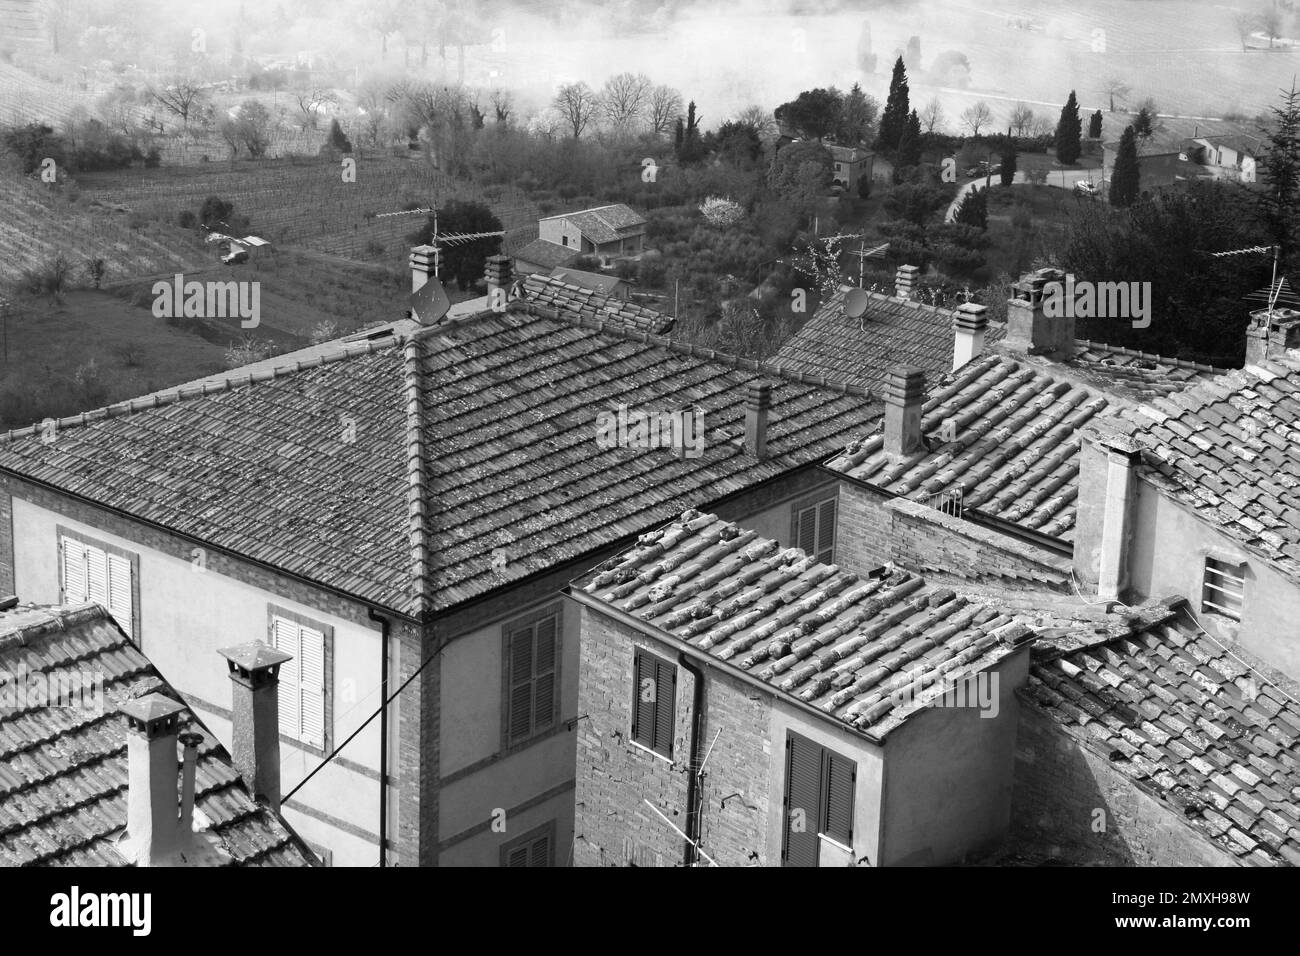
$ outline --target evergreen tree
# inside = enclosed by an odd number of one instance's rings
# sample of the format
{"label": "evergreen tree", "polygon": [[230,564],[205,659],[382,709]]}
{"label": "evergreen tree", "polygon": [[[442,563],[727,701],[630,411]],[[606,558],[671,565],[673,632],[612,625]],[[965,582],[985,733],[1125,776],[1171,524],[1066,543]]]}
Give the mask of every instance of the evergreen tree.
{"label": "evergreen tree", "polygon": [[707,154],[707,149],[704,144],[700,132],[700,119],[696,113],[696,105],[693,100],[689,102],[687,116],[683,127],[679,117],[679,125],[680,137],[677,142],[675,151],[678,161],[684,165],[689,165],[702,161]]}
{"label": "evergreen tree", "polygon": [[1152,118],[1147,109],[1143,108],[1138,113],[1134,120],[1132,126],[1136,134],[1143,138],[1149,138],[1153,132],[1153,127]]}
{"label": "evergreen tree", "polygon": [[1101,138],[1102,132],[1102,124],[1103,120],[1101,111],[1097,110],[1090,116],[1088,137],[1095,140]]}
{"label": "evergreen tree", "polygon": [[1082,126],[1075,92],[1072,90],[1061,112],[1055,135],[1056,155],[1060,162],[1067,165],[1075,163],[1081,154],[1081,142]]}
{"label": "evergreen tree", "polygon": [[910,110],[908,82],[903,58],[899,56],[894,66],[886,105],[879,126],[879,133],[876,147],[892,156],[897,150],[907,122]]}
{"label": "evergreen tree", "polygon": [[1282,93],[1282,105],[1269,108],[1275,117],[1270,127],[1261,130],[1267,143],[1258,163],[1263,167],[1265,187],[1257,195],[1259,217],[1273,242],[1280,245],[1285,260],[1300,250],[1300,93],[1293,84],[1290,90]]}
{"label": "evergreen tree", "polygon": [[921,162],[921,131],[919,118],[916,111],[912,110],[906,120],[899,144],[895,167],[896,171],[903,168],[918,166]]}
{"label": "evergreen tree", "polygon": [[331,124],[327,140],[328,147],[342,153],[352,153],[352,145],[349,139],[341,128],[337,118],[332,118]]}
{"label": "evergreen tree", "polygon": [[1000,153],[1000,171],[1001,185],[1008,186],[1012,185],[1017,168],[1018,154],[1015,143],[1014,138],[1008,135],[1003,141]]}
{"label": "evergreen tree", "polygon": [[1131,124],[1125,130],[1121,138],[1114,167],[1112,171],[1108,197],[1111,205],[1123,208],[1131,206],[1138,198],[1140,190],[1140,170],[1138,161],[1136,132]]}
{"label": "evergreen tree", "polygon": [[983,230],[987,230],[987,190],[982,190],[974,186],[959,206],[954,221],[959,224],[968,225]]}

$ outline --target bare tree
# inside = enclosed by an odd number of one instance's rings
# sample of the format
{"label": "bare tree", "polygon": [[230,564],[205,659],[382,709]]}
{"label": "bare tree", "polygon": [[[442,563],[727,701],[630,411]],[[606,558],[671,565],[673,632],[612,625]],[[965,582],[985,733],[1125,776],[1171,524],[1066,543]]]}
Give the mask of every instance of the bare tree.
{"label": "bare tree", "polygon": [[944,112],[941,102],[938,97],[934,96],[925,104],[919,113],[919,120],[927,133],[933,133],[944,121]]}
{"label": "bare tree", "polygon": [[50,37],[52,53],[58,54],[61,50],[61,40],[71,34],[78,22],[84,18],[86,12],[76,9],[73,0],[41,0],[38,10],[38,15],[46,27]]}
{"label": "bare tree", "polygon": [[987,104],[981,100],[962,111],[961,116],[962,123],[969,128],[974,136],[978,136],[981,128],[988,124],[993,116]]}
{"label": "bare tree", "polygon": [[118,86],[102,95],[96,103],[96,109],[103,121],[108,127],[129,136],[137,127],[137,110],[138,106],[135,93],[130,87]]}
{"label": "bare tree", "polygon": [[1017,135],[1023,135],[1032,125],[1034,118],[1034,111],[1026,104],[1018,101],[1013,108],[1010,115],[1010,123]]}
{"label": "bare tree", "polygon": [[509,92],[499,88],[492,91],[490,100],[494,113],[496,123],[500,125],[508,125],[513,107],[511,97]]}
{"label": "bare tree", "polygon": [[1112,113],[1116,112],[1116,99],[1123,101],[1131,91],[1129,86],[1122,80],[1115,76],[1110,76],[1103,80],[1103,90],[1108,98],[1109,107],[1108,111]]}
{"label": "bare tree", "polygon": [[190,117],[206,93],[196,81],[186,78],[178,78],[175,82],[162,89],[149,87],[146,94],[148,101],[156,103],[166,110],[181,118],[183,125],[188,126]]}
{"label": "bare tree", "polygon": [[778,130],[777,124],[771,113],[759,105],[750,105],[739,111],[735,117],[735,122],[752,127],[764,142],[768,142],[776,137]]}
{"label": "bare tree", "polygon": [[1255,15],[1244,11],[1234,12],[1231,18],[1235,30],[1241,43],[1243,52],[1247,50],[1247,40],[1256,28],[1259,18]]}
{"label": "bare tree", "polygon": [[578,139],[592,119],[596,111],[598,103],[598,95],[584,82],[579,82],[562,85],[556,94],[552,104],[571,130],[574,139]]}
{"label": "bare tree", "polygon": [[607,122],[618,131],[626,131],[633,127],[647,105],[652,85],[650,80],[645,74],[624,72],[611,77],[605,82],[599,97],[601,110]]}
{"label": "bare tree", "polygon": [[683,109],[683,100],[681,94],[674,88],[664,85],[658,85],[649,91],[647,112],[650,126],[653,132],[661,135],[670,132]]}
{"label": "bare tree", "polygon": [[314,85],[306,89],[292,94],[302,114],[301,126],[305,129],[316,129],[320,110],[328,104],[338,105],[338,97],[333,91]]}
{"label": "bare tree", "polygon": [[1257,21],[1259,26],[1268,38],[1270,49],[1274,46],[1274,39],[1281,36],[1283,29],[1282,14],[1276,6],[1271,5],[1261,13]]}

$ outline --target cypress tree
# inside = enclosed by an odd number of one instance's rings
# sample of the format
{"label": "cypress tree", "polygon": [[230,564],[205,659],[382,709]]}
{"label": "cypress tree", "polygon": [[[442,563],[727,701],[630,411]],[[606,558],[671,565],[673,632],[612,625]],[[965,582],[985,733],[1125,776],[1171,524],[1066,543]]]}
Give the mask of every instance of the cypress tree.
{"label": "cypress tree", "polygon": [[1123,208],[1129,207],[1138,199],[1140,188],[1140,171],[1137,152],[1137,138],[1134,128],[1131,124],[1125,130],[1121,138],[1114,167],[1112,170],[1108,198],[1111,205]]}
{"label": "cypress tree", "polygon": [[1062,109],[1055,136],[1057,158],[1061,163],[1069,165],[1077,161],[1081,153],[1081,143],[1082,125],[1075,93],[1073,89]]}
{"label": "cypress tree", "polygon": [[954,219],[956,223],[975,227],[981,230],[987,230],[987,200],[986,191],[974,186],[959,206]]}
{"label": "cypress tree", "polygon": [[906,120],[899,144],[895,168],[913,167],[919,165],[921,161],[921,133],[919,117],[916,111],[912,110]]}
{"label": "cypress tree", "polygon": [[897,150],[908,120],[910,110],[909,101],[909,88],[903,58],[899,57],[895,63],[885,108],[880,121],[877,147],[892,156]]}
{"label": "cypress tree", "polygon": [[1101,111],[1097,110],[1090,116],[1088,137],[1095,140],[1101,138],[1102,132],[1102,124],[1103,120]]}
{"label": "cypress tree", "polygon": [[1004,139],[1000,155],[1000,168],[1001,185],[1008,186],[1012,184],[1017,168],[1017,159],[1018,155],[1014,139],[1009,135]]}

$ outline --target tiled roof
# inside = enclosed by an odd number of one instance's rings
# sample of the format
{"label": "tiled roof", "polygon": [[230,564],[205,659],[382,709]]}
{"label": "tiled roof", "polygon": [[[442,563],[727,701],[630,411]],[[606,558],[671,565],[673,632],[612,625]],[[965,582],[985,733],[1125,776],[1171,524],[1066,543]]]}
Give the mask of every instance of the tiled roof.
{"label": "tiled roof", "polygon": [[[709,515],[689,510],[669,525],[642,537],[636,547],[574,583],[575,588],[754,676],[839,721],[881,738],[959,677],[988,669],[1033,636],[1031,631],[1010,616],[944,588],[928,588],[920,577],[900,569],[870,580],[816,561],[797,548],[782,550],[776,542]],[[903,690],[910,685],[918,691],[910,702]]]}
{"label": "tiled roof", "polygon": [[[799,331],[784,343],[771,362],[793,370],[819,374],[878,390],[887,378],[892,365],[906,364],[922,369],[931,379],[952,370],[954,345],[953,309],[942,309],[916,302],[868,292],[869,302],[865,316],[853,319],[844,312],[844,298],[852,286],[844,285],[826,301]],[[1001,325],[990,325],[986,332],[986,346],[999,341],[1005,333]]]}
{"label": "tiled roof", "polygon": [[873,155],[870,151],[859,147],[848,147],[836,144],[825,144],[833,159],[840,162],[847,162],[852,163],[861,161]]}
{"label": "tiled roof", "polygon": [[626,230],[646,224],[646,219],[624,204],[614,204],[570,213],[562,213],[545,219],[566,219],[580,230],[584,238],[598,244],[617,241]]}
{"label": "tiled roof", "polygon": [[523,279],[525,298],[539,305],[563,310],[592,319],[622,322],[628,328],[659,334],[666,333],[675,324],[672,317],[619,297],[593,290],[555,276],[544,276],[534,272]]}
{"label": "tiled roof", "polygon": [[1140,407],[1136,416],[1108,424],[1106,431],[1116,430],[1128,435],[1143,450],[1144,474],[1207,521],[1296,580],[1300,578],[1300,364],[1286,361],[1234,371],[1206,383]]}
{"label": "tiled roof", "polygon": [[1281,689],[1247,667],[1189,622],[1175,618],[1136,634],[1105,638],[1093,645],[1058,656],[1035,657],[1023,696],[1062,723],[1072,735],[1228,852],[1253,863],[1300,864],[1300,706]]}
{"label": "tiled roof", "polygon": [[[1107,398],[1087,388],[1055,379],[1015,360],[995,355],[978,358],[933,386],[923,407],[922,430],[930,447],[895,463],[884,453],[881,430],[851,444],[827,466],[912,500],[961,490],[963,505],[1068,542],[1072,539],[1076,505],[1080,442],[1077,429],[1108,407]],[[937,434],[945,419],[953,419],[955,440],[944,443]]]}
{"label": "tiled roof", "polygon": [[550,272],[552,277],[572,285],[604,295],[612,294],[617,288],[628,284],[625,280],[616,275],[596,273],[562,267],[557,267]]}
{"label": "tiled roof", "polygon": [[1070,368],[1089,383],[1110,393],[1134,400],[1143,401],[1180,391],[1229,371],[1208,365],[1085,340],[1076,340],[1076,348]]}
{"label": "tiled roof", "polygon": [[[0,707],[0,865],[129,866],[117,843],[126,826],[128,773],[127,728],[118,710],[123,703],[148,691],[180,699],[162,680],[148,660],[122,633],[102,607],[91,605],[79,608],[21,607],[0,613],[0,670],[10,676],[56,671],[103,674],[103,708],[48,706],[19,699],[20,707]],[[226,752],[191,712],[182,715],[203,738],[197,753],[194,818],[196,829],[216,836],[231,866],[316,866],[309,850],[276,813],[252,800]]]}
{"label": "tiled roof", "polygon": [[555,267],[562,266],[581,257],[579,251],[550,241],[538,238],[531,241],[513,253],[515,258],[536,264],[548,270]]}
{"label": "tiled roof", "polygon": [[[0,467],[403,614],[445,608],[668,519],[686,507],[722,497],[800,466],[823,460],[881,414],[860,389],[795,380],[774,368],[627,329],[625,323],[512,304],[510,312],[442,322],[400,345],[382,339],[290,367],[139,399],[57,422],[54,441],[44,443],[39,425],[0,435]],[[701,458],[680,458],[670,449],[602,449],[595,443],[597,414],[622,405],[644,410],[703,409],[707,440]],[[767,459],[755,459],[740,448],[745,386],[755,381],[772,386]]]}
{"label": "tiled roof", "polygon": [[1247,134],[1229,134],[1225,135],[1200,137],[1204,142],[1214,146],[1225,147],[1244,154],[1255,157],[1263,155],[1265,146],[1264,142],[1260,137]]}

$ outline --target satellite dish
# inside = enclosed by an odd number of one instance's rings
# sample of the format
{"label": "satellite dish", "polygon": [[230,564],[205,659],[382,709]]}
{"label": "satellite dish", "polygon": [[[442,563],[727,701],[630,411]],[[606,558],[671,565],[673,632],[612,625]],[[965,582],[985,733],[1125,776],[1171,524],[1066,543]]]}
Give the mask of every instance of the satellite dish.
{"label": "satellite dish", "polygon": [[853,288],[847,292],[844,302],[844,310],[846,315],[851,318],[859,318],[864,315],[870,300],[868,295],[862,288]]}

